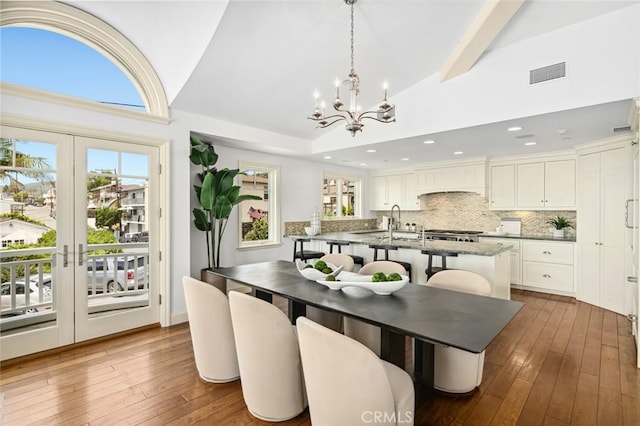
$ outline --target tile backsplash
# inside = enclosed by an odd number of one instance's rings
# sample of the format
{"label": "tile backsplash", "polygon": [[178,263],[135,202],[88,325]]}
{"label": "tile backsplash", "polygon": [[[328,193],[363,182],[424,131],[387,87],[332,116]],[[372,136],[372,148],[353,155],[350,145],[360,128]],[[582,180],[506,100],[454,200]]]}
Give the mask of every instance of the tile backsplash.
{"label": "tile backsplash", "polygon": [[[489,231],[494,231],[500,224],[501,218],[507,217],[521,219],[522,229],[522,234],[542,234],[551,233],[552,225],[546,224],[548,220],[560,215],[566,217],[575,227],[576,221],[576,211],[510,211],[489,210],[489,203],[487,198],[475,193],[463,192],[445,192],[425,195],[421,196],[422,211],[401,211],[401,225],[408,223],[415,223],[419,226],[423,225],[428,229],[451,229]],[[377,212],[377,227],[382,221],[382,216],[389,216],[390,212],[386,211]],[[575,236],[575,229],[571,228],[565,230],[567,236]]]}

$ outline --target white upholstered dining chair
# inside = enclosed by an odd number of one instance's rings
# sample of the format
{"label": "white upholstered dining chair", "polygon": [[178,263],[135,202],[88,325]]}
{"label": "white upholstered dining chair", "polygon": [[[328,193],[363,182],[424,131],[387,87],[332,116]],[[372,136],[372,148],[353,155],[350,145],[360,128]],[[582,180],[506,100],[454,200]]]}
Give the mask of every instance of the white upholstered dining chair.
{"label": "white upholstered dining chair", "polygon": [[249,412],[259,419],[270,422],[284,421],[295,417],[307,408],[307,402],[297,337],[295,329],[285,314],[274,305],[249,295],[238,292],[231,292],[229,296],[231,315],[237,352],[243,396]]}
{"label": "white upholstered dining chair", "polygon": [[[344,319],[344,334],[358,341],[366,346],[379,356],[381,349],[381,345],[380,336],[381,332],[380,327],[376,326],[345,316]],[[364,275],[372,275],[377,272],[382,272],[386,274],[394,273],[398,273],[405,276],[407,273],[404,267],[397,263],[392,261],[375,261],[366,264],[357,272]]]}
{"label": "white upholstered dining chair", "polygon": [[[439,390],[450,393],[466,393],[475,389],[482,381],[485,353],[484,351],[478,354],[469,352],[455,348],[436,345],[434,349],[434,387]],[[463,270],[444,270],[435,274],[427,281],[427,285],[450,290],[486,296],[491,296],[491,285],[487,279],[474,272]]]}
{"label": "white upholstered dining chair", "polygon": [[[312,320],[336,331],[341,332],[343,324],[342,321],[342,315],[332,312],[310,306],[306,306],[306,316]],[[342,271],[351,272],[354,267],[354,261],[352,257],[346,254],[338,253],[331,253],[323,256],[319,259],[336,266],[343,266]]]}
{"label": "white upholstered dining chair", "polygon": [[311,421],[313,425],[347,426],[369,424],[400,425],[413,425],[415,398],[413,383],[410,377],[405,371],[394,365],[380,359],[366,347],[355,340],[322,326],[304,317],[299,317],[296,321],[305,381],[308,395]]}
{"label": "white upholstered dining chair", "polygon": [[196,367],[199,375],[204,381],[222,383],[237,380],[240,376],[233,333],[228,299],[220,290],[213,286],[188,276],[182,278]]}

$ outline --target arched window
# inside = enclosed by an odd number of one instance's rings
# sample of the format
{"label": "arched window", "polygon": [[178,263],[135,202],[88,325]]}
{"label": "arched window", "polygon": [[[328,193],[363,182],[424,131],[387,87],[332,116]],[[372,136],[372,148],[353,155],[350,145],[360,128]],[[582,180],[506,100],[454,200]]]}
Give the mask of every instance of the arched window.
{"label": "arched window", "polygon": [[[137,91],[146,112],[151,115],[166,119],[169,117],[167,99],[160,80],[150,64],[137,48],[125,37],[109,25],[92,15],[73,7],[58,2],[19,2],[5,1],[0,4],[0,27],[24,27],[50,31],[69,37],[87,45],[106,58],[113,64],[126,76]],[[117,102],[106,99],[95,99],[96,101]]]}

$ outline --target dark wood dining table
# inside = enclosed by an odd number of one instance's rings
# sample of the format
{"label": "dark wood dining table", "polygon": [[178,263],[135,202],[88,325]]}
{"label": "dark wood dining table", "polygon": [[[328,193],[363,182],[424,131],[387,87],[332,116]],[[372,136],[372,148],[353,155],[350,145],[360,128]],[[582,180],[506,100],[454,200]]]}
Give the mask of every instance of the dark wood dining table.
{"label": "dark wood dining table", "polygon": [[214,269],[212,273],[251,287],[257,297],[271,302],[274,294],[288,299],[288,314],[293,324],[298,316],[305,315],[307,305],[348,316],[381,327],[381,358],[405,368],[405,336],[412,337],[420,355],[414,361],[414,376],[429,388],[433,388],[433,345],[450,346],[474,353],[481,353],[507,324],[524,304],[519,302],[469,294],[409,283],[399,291],[387,296],[378,295],[363,289],[332,290],[321,284],[308,280],[301,275],[293,262],[279,260]]}

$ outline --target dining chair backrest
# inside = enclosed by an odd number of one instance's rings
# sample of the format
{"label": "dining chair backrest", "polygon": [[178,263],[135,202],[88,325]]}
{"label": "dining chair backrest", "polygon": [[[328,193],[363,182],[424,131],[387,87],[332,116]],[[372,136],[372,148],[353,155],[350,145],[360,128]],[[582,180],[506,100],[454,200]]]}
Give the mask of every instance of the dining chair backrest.
{"label": "dining chair backrest", "polygon": [[[367,420],[374,421],[373,415],[378,415],[376,424],[398,424],[399,415],[412,421],[414,400],[413,385],[409,375],[397,367],[380,360],[373,352],[355,340],[324,327],[304,317],[299,317],[296,321],[312,425],[348,425],[365,424]],[[396,405],[396,399],[401,400]]]}
{"label": "dining chair backrest", "polygon": [[467,293],[479,295],[490,296],[492,292],[490,282],[480,274],[470,271],[454,269],[447,269],[439,272],[435,274],[427,281],[427,285],[440,288]]}
{"label": "dining chair backrest", "polygon": [[225,294],[214,286],[185,275],[183,279],[183,285],[196,367],[201,378],[206,381],[213,382],[229,382],[239,378],[239,369],[230,313],[229,302]]}
{"label": "dining chair backrest", "polygon": [[285,314],[276,306],[252,296],[237,292],[231,292],[229,296],[231,315],[237,351],[243,395],[248,409],[255,417],[267,421],[283,421],[298,416],[307,407],[297,336],[294,328]]}
{"label": "dining chair backrest", "polygon": [[365,264],[358,272],[358,273],[366,275],[372,275],[377,272],[382,272],[386,274],[394,273],[398,273],[402,275],[407,275],[407,271],[403,266],[398,263],[391,261],[386,261],[376,261]]}
{"label": "dining chair backrest", "polygon": [[342,272],[343,271],[349,272],[353,271],[354,265],[354,261],[352,257],[347,254],[337,253],[331,253],[323,256],[319,259],[336,266],[343,266]]}

